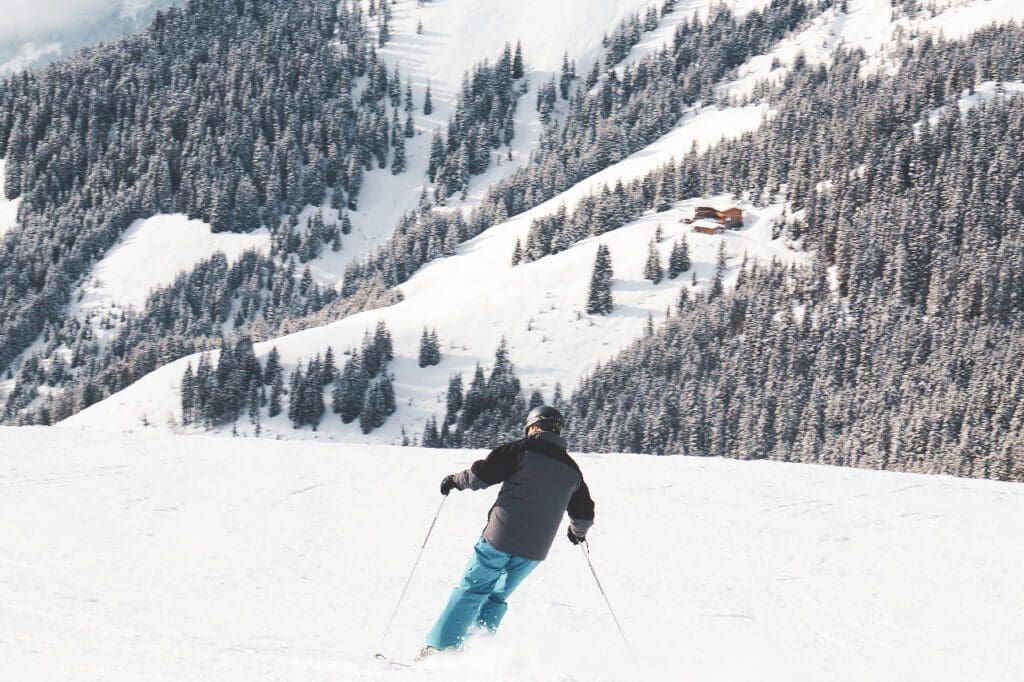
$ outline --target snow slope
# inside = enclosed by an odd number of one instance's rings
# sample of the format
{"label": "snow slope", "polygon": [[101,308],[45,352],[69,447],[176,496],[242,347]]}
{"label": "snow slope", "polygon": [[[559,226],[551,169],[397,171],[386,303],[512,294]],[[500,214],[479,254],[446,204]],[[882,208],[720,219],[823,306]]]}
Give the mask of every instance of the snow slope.
{"label": "snow slope", "polygon": [[894,9],[891,0],[847,0],[847,12],[842,12],[838,3],[813,19],[807,27],[784,38],[770,53],[752,58],[739,70],[738,79],[719,88],[736,98],[749,94],[758,81],[766,79],[780,83],[797,57],[802,56],[811,64],[831,64],[837,49],[863,49],[866,55],[863,72],[867,74],[884,69],[893,72],[897,67],[894,59],[897,52],[912,44],[924,34],[941,35],[950,40],[962,39],[989,25],[1024,20],[1024,3],[1017,0],[936,0],[926,3],[919,3],[912,14],[907,14],[905,8]]}
{"label": "snow slope", "polygon": [[[1024,488],[1017,484],[764,462],[615,455],[577,455],[597,502],[597,521],[591,536],[593,562],[642,668],[634,672],[579,550],[559,536],[549,558],[518,590],[498,637],[472,640],[463,654],[429,660],[414,670],[390,670],[371,659],[440,499],[436,487],[441,475],[465,466],[480,453],[238,439],[147,437],[78,432],[59,428],[0,429],[0,633],[0,679],[48,682],[147,680],[289,681],[388,680],[570,681],[635,680],[799,680],[924,682],[1017,680],[1023,665],[1024,586],[1019,579]],[[405,658],[417,650],[467,560],[495,493],[455,493],[447,500],[384,651]]]}
{"label": "snow slope", "polygon": [[[574,203],[608,184],[637,177],[696,146],[703,150],[724,136],[736,136],[759,126],[772,113],[764,102],[735,106],[698,106],[687,112],[678,126],[647,148],[582,181],[559,196],[461,246],[456,256],[431,263],[402,286],[404,302],[259,345],[256,352],[264,354],[276,344],[287,368],[332,346],[336,352],[358,345],[364,331],[384,319],[395,336],[398,412],[371,439],[397,443],[401,430],[418,435],[426,418],[443,411],[441,395],[453,371],[469,377],[477,361],[487,366],[500,339],[505,336],[527,392],[538,387],[549,397],[557,381],[567,391],[598,362],[610,357],[641,333],[649,314],[659,319],[684,284],[679,281],[651,285],[641,277],[647,244],[660,221],[668,238],[659,246],[665,259],[673,239],[688,234],[699,288],[710,278],[719,241],[726,242],[730,279],[744,253],[757,260],[804,258],[779,240],[771,241],[771,222],[782,212],[781,205],[758,211],[741,202],[753,224],[741,232],[718,237],[695,235],[677,222],[698,203],[732,204],[730,197],[707,197],[680,205],[662,216],[651,216],[536,263],[512,269],[509,262],[516,238],[525,241],[531,219]],[[347,262],[384,240],[396,219],[419,195],[426,148],[433,127],[447,120],[463,72],[481,59],[494,57],[500,44],[522,38],[532,89],[560,67],[563,51],[579,59],[579,72],[598,54],[599,34],[612,29],[623,16],[647,5],[631,0],[603,3],[553,3],[529,0],[511,5],[490,0],[477,3],[435,2],[418,7],[414,0],[401,0],[396,6],[392,40],[380,53],[413,79],[418,104],[429,77],[438,107],[431,119],[417,115],[417,126],[424,132],[410,142],[410,170],[397,178],[386,171],[369,173],[353,229],[339,254],[327,254],[312,265],[322,282],[336,281]],[[971,15],[948,34],[959,36],[988,22],[1024,16],[1024,4],[967,0],[940,0],[908,16],[894,11],[887,0],[849,0],[846,13],[837,4],[782,42],[771,54],[752,58],[723,89],[739,99],[766,75],[780,76],[800,53],[815,63],[828,63],[839,46],[865,48],[870,58],[886,58],[897,45],[927,30],[947,30],[948,16]],[[189,358],[170,365],[71,419],[72,424],[99,429],[133,429],[144,423],[167,429],[179,409],[178,384]],[[615,312],[607,318],[581,314],[597,241],[610,245],[615,273]],[[512,159],[475,180],[466,204],[473,204],[487,185],[524,160],[537,135],[537,122],[532,93],[520,102]],[[627,62],[657,49],[680,20],[713,5],[705,0],[684,0],[631,50]],[[345,426],[328,414],[317,433],[295,432],[283,417],[262,423],[265,431],[286,437],[306,436],[353,441],[367,440],[355,425]],[[418,342],[424,326],[437,328],[443,343],[443,361],[437,368],[417,368]],[[759,0],[740,0],[730,4],[741,13],[765,4]],[[423,21],[423,34],[415,34],[416,22]]]}
{"label": "snow slope", "polygon": [[[606,0],[597,4],[588,0],[527,0],[510,4],[507,0],[442,0],[419,5],[417,0],[399,0],[393,7],[393,20],[389,27],[391,38],[377,55],[389,65],[389,74],[398,66],[404,83],[409,78],[414,95],[416,136],[406,142],[407,170],[396,177],[386,169],[367,173],[360,193],[358,210],[351,213],[352,233],[343,239],[343,249],[337,253],[328,252],[310,264],[312,272],[321,283],[339,283],[347,264],[366,255],[389,238],[400,217],[417,206],[425,183],[431,137],[438,128],[444,129],[453,112],[464,74],[483,60],[493,63],[500,56],[504,43],[522,42],[527,92],[521,96],[515,117],[515,136],[511,144],[512,160],[507,160],[508,147],[494,152],[489,171],[472,179],[466,200],[453,196],[447,205],[462,209],[476,205],[488,187],[524,164],[539,138],[541,126],[535,106],[537,88],[560,71],[564,53],[587,67],[602,53],[601,38],[627,17],[651,4],[651,0]],[[429,81],[434,110],[430,116],[422,114],[422,102]],[[661,23],[671,28],[682,15],[682,9]],[[337,218],[335,211],[321,207],[328,224]],[[685,7],[697,8],[707,4],[707,0],[688,0]],[[741,0],[758,4],[763,0]],[[415,32],[421,21],[422,33]]]}
{"label": "snow slope", "polygon": [[[442,393],[452,372],[461,372],[469,381],[476,363],[489,364],[502,336],[508,341],[512,359],[527,391],[538,388],[549,398],[557,381],[568,391],[599,361],[607,360],[642,332],[649,314],[660,320],[695,274],[702,289],[712,278],[719,244],[725,242],[731,263],[726,282],[733,280],[743,254],[763,262],[776,258],[786,263],[800,256],[771,238],[771,223],[781,212],[781,205],[758,211],[747,205],[746,228],[720,236],[697,235],[679,219],[692,216],[694,204],[710,202],[723,208],[734,203],[726,196],[685,201],[663,214],[647,216],[620,229],[580,242],[564,252],[513,268],[510,262],[516,238],[524,243],[532,218],[554,212],[563,201],[572,207],[578,199],[620,179],[626,181],[688,151],[693,144],[703,147],[725,135],[737,135],[758,125],[767,111],[762,105],[726,110],[709,109],[688,113],[681,124],[651,146],[577,184],[558,197],[489,230],[459,248],[456,256],[432,261],[400,287],[406,298],[396,305],[361,313],[319,328],[305,330],[256,346],[261,357],[276,347],[287,370],[332,346],[337,352],[360,344],[364,331],[383,319],[394,336],[397,413],[368,437],[376,441],[397,443],[402,430],[419,435],[426,419],[443,411]],[[124,390],[70,418],[68,424],[104,430],[136,428],[142,424],[168,429],[180,409],[179,383],[186,365],[198,361],[192,356],[164,366]],[[659,247],[665,263],[674,240],[686,236],[691,248],[693,273],[655,285],[642,278],[647,246],[660,222],[665,236]],[[608,244],[617,278],[612,290],[617,309],[608,317],[585,315],[584,309],[597,243]],[[442,343],[442,364],[429,368],[418,368],[419,341],[424,325],[437,329]],[[345,425],[333,414],[327,415],[314,436],[360,442],[368,440],[356,423]],[[264,432],[290,437],[312,435],[294,431],[284,415],[263,421]]]}
{"label": "snow slope", "polygon": [[[1000,83],[993,81],[985,81],[968,90],[964,90],[956,103],[962,117],[980,104],[984,104],[996,99],[1003,99],[1024,94],[1024,81],[1011,81]],[[935,109],[930,112],[927,118],[929,126],[935,126],[948,109],[944,106]],[[918,122],[915,126],[915,130],[919,130],[923,122]]]}
{"label": "snow slope", "polygon": [[142,309],[149,293],[156,287],[170,284],[180,272],[190,270],[194,265],[218,251],[224,253],[229,264],[238,259],[244,251],[251,249],[269,251],[269,234],[265,229],[249,233],[213,233],[208,223],[180,214],[165,214],[134,222],[121,238],[93,268],[89,279],[81,288],[75,309],[81,313],[112,307]]}

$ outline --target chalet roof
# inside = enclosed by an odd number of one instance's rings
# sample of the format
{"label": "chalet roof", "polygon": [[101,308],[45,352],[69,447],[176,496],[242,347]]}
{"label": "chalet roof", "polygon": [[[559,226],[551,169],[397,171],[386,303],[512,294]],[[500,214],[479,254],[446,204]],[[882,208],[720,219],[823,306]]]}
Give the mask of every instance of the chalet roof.
{"label": "chalet roof", "polygon": [[712,219],[698,219],[692,223],[694,227],[703,227],[708,228],[719,229],[723,226],[721,224],[718,220]]}

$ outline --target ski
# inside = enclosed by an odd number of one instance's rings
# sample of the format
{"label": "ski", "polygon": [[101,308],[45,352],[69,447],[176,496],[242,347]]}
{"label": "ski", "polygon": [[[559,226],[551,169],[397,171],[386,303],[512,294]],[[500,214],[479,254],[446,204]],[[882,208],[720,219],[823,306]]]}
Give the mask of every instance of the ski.
{"label": "ski", "polygon": [[379,652],[374,655],[375,659],[397,668],[412,668],[414,663],[387,657],[382,653]]}

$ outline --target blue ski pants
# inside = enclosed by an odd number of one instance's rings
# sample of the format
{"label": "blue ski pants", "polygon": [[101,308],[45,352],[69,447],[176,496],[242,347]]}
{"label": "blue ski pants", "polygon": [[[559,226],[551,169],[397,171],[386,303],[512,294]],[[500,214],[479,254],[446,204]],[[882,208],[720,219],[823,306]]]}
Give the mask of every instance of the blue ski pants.
{"label": "blue ski pants", "polygon": [[495,632],[507,609],[506,599],[540,562],[499,551],[482,538],[474,546],[474,555],[468,565],[459,585],[453,592],[445,608],[427,637],[426,644],[439,649],[456,648],[460,646],[473,625],[479,625]]}

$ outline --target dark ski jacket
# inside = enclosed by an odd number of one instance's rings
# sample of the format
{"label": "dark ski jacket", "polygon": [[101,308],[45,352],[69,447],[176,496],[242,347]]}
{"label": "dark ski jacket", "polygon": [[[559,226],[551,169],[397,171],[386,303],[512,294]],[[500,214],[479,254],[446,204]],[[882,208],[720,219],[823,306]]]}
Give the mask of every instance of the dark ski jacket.
{"label": "dark ski jacket", "polygon": [[474,462],[471,467],[454,475],[457,489],[482,489],[494,484],[502,483],[497,499],[490,511],[483,536],[492,546],[504,552],[533,560],[544,560],[556,536],[563,512],[568,512],[572,528],[577,535],[583,536],[594,521],[594,504],[579,467],[566,451],[566,441],[556,434],[541,432],[531,437],[507,443],[496,448],[484,459]]}

